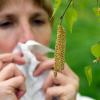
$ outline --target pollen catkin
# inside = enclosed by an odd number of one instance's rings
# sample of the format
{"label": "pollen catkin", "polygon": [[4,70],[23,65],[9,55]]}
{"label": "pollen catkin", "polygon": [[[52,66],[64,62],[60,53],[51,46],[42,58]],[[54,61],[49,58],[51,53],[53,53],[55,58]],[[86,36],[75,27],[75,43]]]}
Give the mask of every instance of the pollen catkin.
{"label": "pollen catkin", "polygon": [[62,26],[63,25],[58,25],[57,34],[57,36],[55,48],[55,55],[54,53],[55,59],[54,72],[55,78],[57,76],[57,72],[61,72],[64,68],[64,59],[66,44],[66,34]]}

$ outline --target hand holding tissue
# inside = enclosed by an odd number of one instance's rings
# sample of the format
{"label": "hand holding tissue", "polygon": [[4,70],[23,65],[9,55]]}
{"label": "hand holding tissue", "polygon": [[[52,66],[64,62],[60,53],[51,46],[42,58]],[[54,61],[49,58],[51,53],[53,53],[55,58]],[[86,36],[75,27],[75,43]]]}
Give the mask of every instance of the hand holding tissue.
{"label": "hand holding tissue", "polygon": [[17,65],[18,69],[23,73],[26,79],[26,91],[25,95],[20,99],[23,100],[34,100],[32,99],[37,100],[45,100],[45,98],[41,88],[42,88],[43,83],[48,73],[47,71],[40,76],[36,77],[33,76],[33,73],[36,68],[36,67],[40,62],[36,59],[35,54],[36,53],[47,54],[45,53],[51,52],[55,52],[51,49],[50,49],[47,47],[34,41],[31,40],[25,43],[26,44],[21,43],[20,42],[14,50],[13,53],[16,53],[14,52],[19,51],[23,53],[24,58],[26,62],[24,65]]}

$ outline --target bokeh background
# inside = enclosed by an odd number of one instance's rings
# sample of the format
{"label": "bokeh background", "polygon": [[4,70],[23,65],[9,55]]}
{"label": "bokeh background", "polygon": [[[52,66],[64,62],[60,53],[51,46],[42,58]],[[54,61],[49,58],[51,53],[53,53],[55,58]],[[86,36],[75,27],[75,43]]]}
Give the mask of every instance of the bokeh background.
{"label": "bokeh background", "polygon": [[[91,53],[91,46],[95,44],[99,41],[100,41],[100,15],[98,18],[95,14],[93,10],[93,9],[97,7],[97,5],[96,0],[75,0],[75,6],[78,12],[78,19],[76,23],[74,24],[72,34],[69,30],[68,32],[66,24],[67,23],[65,19],[63,22],[63,24],[65,31],[66,29],[66,38],[67,42],[66,47],[66,56],[65,54],[66,61],[72,69],[80,78],[80,87],[79,92],[83,95],[92,97],[96,99],[96,100],[100,100],[100,63],[94,64],[92,63],[94,59],[95,59]],[[59,17],[62,13],[65,7],[65,4],[66,0],[62,0],[62,3],[56,15],[55,14],[55,19],[53,27],[52,36],[51,40],[50,47],[54,49],[55,46],[56,34],[58,22],[59,21],[58,19]],[[84,68],[90,64],[92,65],[93,73],[93,80],[91,86],[89,86],[85,73]],[[54,2],[54,0],[51,1]]]}

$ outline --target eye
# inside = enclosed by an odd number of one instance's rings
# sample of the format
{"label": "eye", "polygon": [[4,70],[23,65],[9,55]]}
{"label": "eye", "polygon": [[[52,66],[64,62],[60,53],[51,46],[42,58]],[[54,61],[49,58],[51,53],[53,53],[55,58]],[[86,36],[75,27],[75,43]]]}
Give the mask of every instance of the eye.
{"label": "eye", "polygon": [[6,21],[0,21],[0,28],[9,28],[13,26],[15,24],[13,22],[9,20],[4,20]]}
{"label": "eye", "polygon": [[32,23],[31,21],[32,25],[40,26],[44,24],[45,24],[45,20],[41,19],[34,19],[33,21],[32,19]]}

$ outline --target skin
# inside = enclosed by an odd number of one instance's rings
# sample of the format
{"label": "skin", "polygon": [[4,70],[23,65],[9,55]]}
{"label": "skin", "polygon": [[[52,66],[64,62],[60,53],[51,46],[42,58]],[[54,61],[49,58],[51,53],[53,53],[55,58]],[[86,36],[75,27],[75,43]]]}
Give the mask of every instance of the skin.
{"label": "skin", "polygon": [[[49,17],[45,10],[41,8],[35,4],[32,3],[31,0],[9,0],[9,5],[8,2],[0,12],[0,58],[0,100],[9,100],[6,98],[10,98],[10,100],[17,100],[25,93],[25,89],[24,82],[25,79],[22,73],[16,68],[15,64],[24,64],[25,62],[23,59],[23,58],[22,54],[19,53],[14,55],[14,54],[11,53],[13,49],[14,49],[18,42],[20,42],[24,43],[29,40],[34,40],[41,43],[45,45],[48,45],[50,40],[51,32],[51,27],[48,18]],[[46,57],[42,55],[37,55],[37,59],[41,61],[41,62],[36,70],[33,74],[34,76],[38,76],[42,74],[45,71],[49,69],[51,69],[51,70],[47,77],[43,86],[43,92],[44,90],[46,100],[52,100],[52,98],[56,96],[59,97],[59,100],[75,100],[79,84],[79,80],[77,76],[73,73],[69,67],[65,63],[65,68],[62,73],[58,73],[58,77],[54,77],[52,69],[55,62],[54,59],[49,59]],[[12,71],[12,73],[9,72]],[[19,80],[21,81],[16,81]]]}

